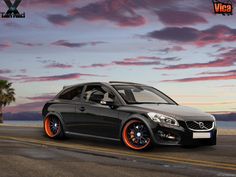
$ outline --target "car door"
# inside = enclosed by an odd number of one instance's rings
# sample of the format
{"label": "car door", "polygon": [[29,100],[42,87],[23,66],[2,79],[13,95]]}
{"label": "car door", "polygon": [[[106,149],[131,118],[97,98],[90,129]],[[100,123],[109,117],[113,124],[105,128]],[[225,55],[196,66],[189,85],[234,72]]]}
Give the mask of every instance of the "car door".
{"label": "car door", "polygon": [[[121,122],[118,117],[118,112],[115,107],[113,107],[106,105],[101,104],[101,101],[105,98],[103,97],[107,97],[110,95],[108,94],[113,95],[111,91],[108,87],[98,84],[90,84],[92,85],[87,85],[83,93],[81,106],[79,104],[77,108],[78,114],[77,116],[79,121],[77,132],[79,133],[97,136],[99,136],[111,138],[117,138],[119,137],[119,133]],[[116,100],[115,98],[112,99]]]}
{"label": "car door", "polygon": [[62,115],[64,123],[65,123],[65,127],[64,127],[66,131],[74,132],[76,129],[78,120],[77,119],[78,112],[77,112],[76,108],[81,106],[81,98],[83,87],[84,86],[78,86],[74,87],[67,89],[59,95],[58,99],[59,99],[60,104],[58,104],[56,105],[60,107],[56,109],[59,110],[60,110],[60,114]]}

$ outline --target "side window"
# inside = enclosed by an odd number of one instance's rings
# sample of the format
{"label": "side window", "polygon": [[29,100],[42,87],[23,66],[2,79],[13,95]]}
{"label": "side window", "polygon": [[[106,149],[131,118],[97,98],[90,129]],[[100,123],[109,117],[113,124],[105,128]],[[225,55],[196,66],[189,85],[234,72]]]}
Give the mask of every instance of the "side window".
{"label": "side window", "polygon": [[80,101],[81,93],[82,95],[83,86],[79,86],[81,87],[76,87],[65,90],[59,97],[59,99],[71,100]]}
{"label": "side window", "polygon": [[89,85],[91,86],[87,86],[86,90],[85,90],[83,98],[84,98],[85,102],[96,103],[101,104],[99,103],[103,100],[106,100],[111,99],[112,101],[111,95],[113,95],[109,93],[105,87],[98,85]]}

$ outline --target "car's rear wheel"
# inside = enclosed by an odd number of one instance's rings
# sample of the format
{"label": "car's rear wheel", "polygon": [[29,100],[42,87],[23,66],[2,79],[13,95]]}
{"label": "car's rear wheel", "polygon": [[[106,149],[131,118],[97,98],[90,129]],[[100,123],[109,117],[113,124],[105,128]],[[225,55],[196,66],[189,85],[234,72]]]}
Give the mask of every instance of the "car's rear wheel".
{"label": "car's rear wheel", "polygon": [[125,124],[125,125],[122,132],[122,138],[124,143],[130,148],[134,150],[143,150],[148,148],[151,146],[152,142],[151,138],[150,133],[147,126],[141,121],[139,120],[132,120]]}
{"label": "car's rear wheel", "polygon": [[44,129],[47,136],[51,138],[60,138],[64,137],[63,127],[62,126],[61,122],[59,118],[55,116],[47,116],[44,121]]}

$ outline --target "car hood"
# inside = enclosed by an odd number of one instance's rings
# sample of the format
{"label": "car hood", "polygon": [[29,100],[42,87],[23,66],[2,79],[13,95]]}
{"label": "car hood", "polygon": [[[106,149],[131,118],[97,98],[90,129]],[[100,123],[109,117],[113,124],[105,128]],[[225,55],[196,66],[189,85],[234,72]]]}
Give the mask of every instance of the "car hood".
{"label": "car hood", "polygon": [[140,109],[146,112],[155,112],[169,116],[171,116],[179,120],[185,120],[183,121],[190,120],[199,120],[203,121],[204,120],[213,121],[214,119],[210,114],[206,113],[203,112],[197,109],[185,106],[176,105],[166,104],[136,104],[131,106],[131,107],[135,107],[140,110]]}

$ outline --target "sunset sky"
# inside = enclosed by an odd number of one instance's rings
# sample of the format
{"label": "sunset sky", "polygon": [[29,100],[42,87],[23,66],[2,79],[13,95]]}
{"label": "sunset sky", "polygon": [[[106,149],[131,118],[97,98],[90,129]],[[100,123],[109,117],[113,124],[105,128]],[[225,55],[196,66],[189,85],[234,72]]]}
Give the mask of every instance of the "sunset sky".
{"label": "sunset sky", "polygon": [[[70,85],[83,82],[116,80],[137,82],[154,86],[168,95],[182,105],[191,106],[209,112],[236,112],[236,13],[231,16],[217,15],[213,13],[213,5],[211,0],[200,0],[196,1],[184,0],[50,0],[23,0],[17,10],[26,13],[26,19],[0,19],[0,79],[6,79],[13,83],[16,93],[16,102],[4,110],[12,112],[40,111],[43,104],[61,90],[64,85]],[[7,5],[1,0],[0,5],[0,11],[7,11]],[[236,1],[234,4],[236,10]]]}

